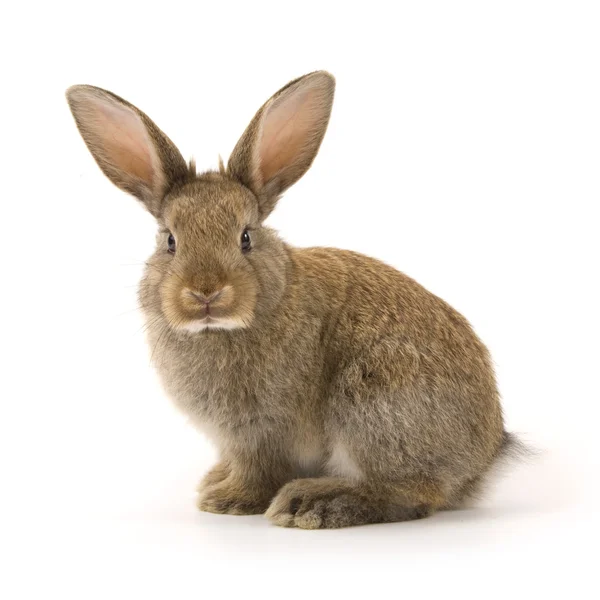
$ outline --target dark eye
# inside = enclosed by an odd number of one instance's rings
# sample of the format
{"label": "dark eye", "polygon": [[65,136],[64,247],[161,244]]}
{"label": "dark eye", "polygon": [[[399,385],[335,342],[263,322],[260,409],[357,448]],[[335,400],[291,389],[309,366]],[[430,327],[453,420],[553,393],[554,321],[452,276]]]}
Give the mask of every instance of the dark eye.
{"label": "dark eye", "polygon": [[167,239],[168,245],[168,251],[173,254],[175,253],[176,249],[176,242],[174,237],[173,234],[169,233],[168,240]]}
{"label": "dark eye", "polygon": [[243,252],[247,252],[250,251],[251,247],[251,241],[248,229],[245,229],[241,237],[241,248]]}

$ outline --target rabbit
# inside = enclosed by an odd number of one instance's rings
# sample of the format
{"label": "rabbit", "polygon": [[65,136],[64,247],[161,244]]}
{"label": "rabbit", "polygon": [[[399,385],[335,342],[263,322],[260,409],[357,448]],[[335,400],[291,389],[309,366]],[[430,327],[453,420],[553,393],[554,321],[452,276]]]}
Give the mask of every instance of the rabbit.
{"label": "rabbit", "polygon": [[198,174],[192,160],[188,164],[170,139],[139,109],[111,92],[83,84],[67,89],[67,100],[81,136],[100,168],[113,183],[139,200],[158,222],[156,250],[147,263],[139,289],[139,301],[146,320],[152,362],[169,397],[216,446],[220,460],[205,476],[198,487],[198,506],[201,511],[235,515],[264,514],[273,524],[312,530],[421,519],[443,509],[454,509],[476,495],[493,465],[519,443],[506,429],[490,354],[463,316],[402,272],[375,259],[354,252],[326,247],[294,248],[263,223],[285,191],[306,173],[316,156],[328,126],[336,82],[330,73],[318,70],[287,83],[260,108],[237,143],[226,166],[219,160],[219,169]]}

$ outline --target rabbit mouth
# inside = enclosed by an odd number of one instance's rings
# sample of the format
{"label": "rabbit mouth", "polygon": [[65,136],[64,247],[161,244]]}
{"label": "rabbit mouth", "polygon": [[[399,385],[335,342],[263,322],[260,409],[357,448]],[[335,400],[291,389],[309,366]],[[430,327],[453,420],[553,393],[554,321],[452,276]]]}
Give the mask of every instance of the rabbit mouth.
{"label": "rabbit mouth", "polygon": [[224,329],[229,330],[248,327],[254,318],[255,295],[252,288],[247,285],[235,288],[230,282],[223,285],[186,285],[174,285],[172,281],[163,285],[162,290],[161,307],[163,315],[172,329],[190,333],[194,333],[206,330]]}
{"label": "rabbit mouth", "polygon": [[203,317],[189,321],[181,326],[181,329],[190,333],[197,333],[206,330],[224,329],[227,330],[236,329],[244,326],[240,320],[235,319],[217,318],[207,315]]}

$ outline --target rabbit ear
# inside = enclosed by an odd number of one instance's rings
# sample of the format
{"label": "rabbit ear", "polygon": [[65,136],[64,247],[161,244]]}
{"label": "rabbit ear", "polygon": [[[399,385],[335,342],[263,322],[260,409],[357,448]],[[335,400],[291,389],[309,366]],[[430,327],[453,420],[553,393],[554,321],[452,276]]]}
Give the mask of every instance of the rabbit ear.
{"label": "rabbit ear", "polygon": [[234,148],[228,164],[228,173],[253,191],[259,199],[261,217],[265,218],[272,210],[280,194],[298,180],[310,167],[318,151],[328,125],[334,96],[335,82],[333,76],[324,71],[317,71],[290,82],[269,99],[259,110]]}
{"label": "rabbit ear", "polygon": [[66,95],[78,128],[89,150],[105,175],[121,189],[132,194],[144,203],[149,211],[156,217],[160,216],[162,200],[173,184],[186,178],[188,171],[185,161],[170,139],[140,110],[110,92],[89,85],[77,85],[68,89]]}

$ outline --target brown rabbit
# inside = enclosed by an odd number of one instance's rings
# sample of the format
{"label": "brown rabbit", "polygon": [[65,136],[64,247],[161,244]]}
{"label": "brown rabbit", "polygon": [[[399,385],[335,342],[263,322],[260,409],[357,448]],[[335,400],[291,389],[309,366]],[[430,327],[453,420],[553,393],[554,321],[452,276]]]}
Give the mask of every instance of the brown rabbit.
{"label": "brown rabbit", "polygon": [[138,295],[147,321],[153,361],[172,400],[216,443],[221,459],[199,485],[199,509],[227,515],[265,513],[274,524],[312,529],[416,519],[458,504],[474,492],[493,463],[516,442],[505,431],[490,355],[462,315],[406,275],[372,258],[341,249],[290,247],[263,223],[282,193],[308,170],[320,146],[329,121],[335,85],[333,76],[320,70],[288,83],[261,107],[235,147],[226,168],[197,175],[192,163],[188,166],[175,146],[144,113],[114,94],[91,86],[73,86],[66,94],[81,135],[103,172],[119,187],[137,197],[156,218],[160,227],[155,254],[149,259]]}

